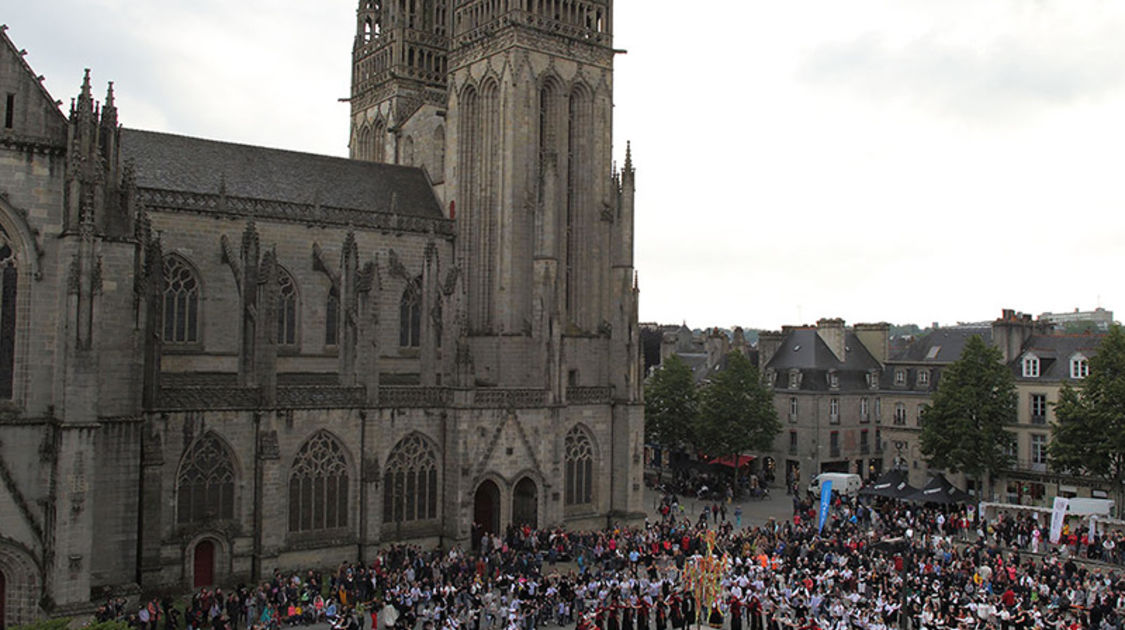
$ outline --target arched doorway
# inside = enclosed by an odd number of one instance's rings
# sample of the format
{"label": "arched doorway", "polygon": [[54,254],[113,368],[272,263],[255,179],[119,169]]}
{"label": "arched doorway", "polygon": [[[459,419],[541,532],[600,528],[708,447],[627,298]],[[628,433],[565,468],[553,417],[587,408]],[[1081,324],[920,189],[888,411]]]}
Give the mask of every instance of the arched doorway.
{"label": "arched doorway", "polygon": [[474,498],[474,529],[472,545],[474,549],[479,548],[481,537],[487,533],[495,534],[499,532],[500,516],[500,489],[493,480],[485,480],[478,486]]}
{"label": "arched doorway", "polygon": [[202,540],[196,546],[194,550],[193,575],[193,588],[205,587],[213,585],[214,576],[215,547],[213,542],[209,540]]}
{"label": "arched doorway", "polygon": [[537,487],[534,481],[529,477],[523,477],[516,485],[513,492],[512,507],[512,525],[521,526],[527,525],[532,528],[537,528]]}

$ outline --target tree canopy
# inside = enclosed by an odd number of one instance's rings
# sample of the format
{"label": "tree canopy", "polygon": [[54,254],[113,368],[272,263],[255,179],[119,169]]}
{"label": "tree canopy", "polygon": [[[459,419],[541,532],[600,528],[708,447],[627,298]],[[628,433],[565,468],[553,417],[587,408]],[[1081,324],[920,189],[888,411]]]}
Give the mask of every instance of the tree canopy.
{"label": "tree canopy", "polygon": [[732,353],[728,356],[726,368],[718,372],[702,389],[700,396],[699,446],[710,455],[735,456],[747,451],[767,451],[771,449],[774,439],[781,429],[771,391],[762,381],[757,367],[740,353]]}
{"label": "tree canopy", "polygon": [[1052,439],[1048,447],[1048,460],[1052,469],[1094,476],[1117,481],[1115,486],[1120,488],[1125,475],[1125,334],[1119,326],[1112,326],[1100,344],[1097,354],[1089,360],[1089,373],[1078,388],[1064,382],[1055,407],[1056,422],[1052,423]]}
{"label": "tree canopy", "polygon": [[989,346],[978,336],[973,336],[968,341],[959,359],[942,371],[940,383],[931,405],[924,409],[922,416],[921,451],[935,468],[962,471],[979,478],[986,474],[993,475],[1011,464],[1016,437],[1006,428],[1017,420],[1017,395],[1012,372],[1003,362],[999,349]]}
{"label": "tree canopy", "polygon": [[668,448],[680,448],[693,446],[696,441],[695,431],[699,412],[699,398],[692,371],[677,355],[673,354],[666,359],[661,367],[656,369],[645,385],[645,429],[647,441]]}

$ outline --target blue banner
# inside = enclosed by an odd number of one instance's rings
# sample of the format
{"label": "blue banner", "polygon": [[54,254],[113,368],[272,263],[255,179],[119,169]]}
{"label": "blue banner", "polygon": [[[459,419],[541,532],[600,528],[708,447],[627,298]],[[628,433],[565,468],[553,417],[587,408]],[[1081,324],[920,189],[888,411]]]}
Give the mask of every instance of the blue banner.
{"label": "blue banner", "polygon": [[831,500],[832,480],[826,480],[822,482],[820,492],[820,502],[818,520],[818,533],[822,531],[827,519],[831,504]]}

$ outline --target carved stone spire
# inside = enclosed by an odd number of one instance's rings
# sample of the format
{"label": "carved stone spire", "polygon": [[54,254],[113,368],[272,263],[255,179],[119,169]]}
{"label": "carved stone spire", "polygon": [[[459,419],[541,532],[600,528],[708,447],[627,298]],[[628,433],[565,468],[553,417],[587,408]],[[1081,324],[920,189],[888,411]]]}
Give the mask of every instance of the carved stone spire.
{"label": "carved stone spire", "polygon": [[77,116],[89,120],[93,118],[93,102],[90,78],[90,69],[86,68],[84,72],[84,77],[77,103],[76,112]]}
{"label": "carved stone spire", "polygon": [[116,129],[118,122],[118,113],[115,104],[115,100],[113,86],[113,81],[108,82],[107,92],[104,104],[101,111],[101,126],[106,129]]}

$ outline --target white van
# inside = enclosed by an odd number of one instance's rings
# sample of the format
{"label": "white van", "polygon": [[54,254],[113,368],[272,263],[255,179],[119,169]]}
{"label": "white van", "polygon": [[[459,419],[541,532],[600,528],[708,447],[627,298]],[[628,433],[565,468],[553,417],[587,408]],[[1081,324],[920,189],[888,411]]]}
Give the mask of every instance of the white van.
{"label": "white van", "polygon": [[832,490],[841,495],[848,496],[856,496],[862,487],[862,479],[858,474],[838,473],[821,473],[814,478],[810,483],[809,488],[809,492],[815,496],[819,497],[822,483],[830,480],[832,483]]}

